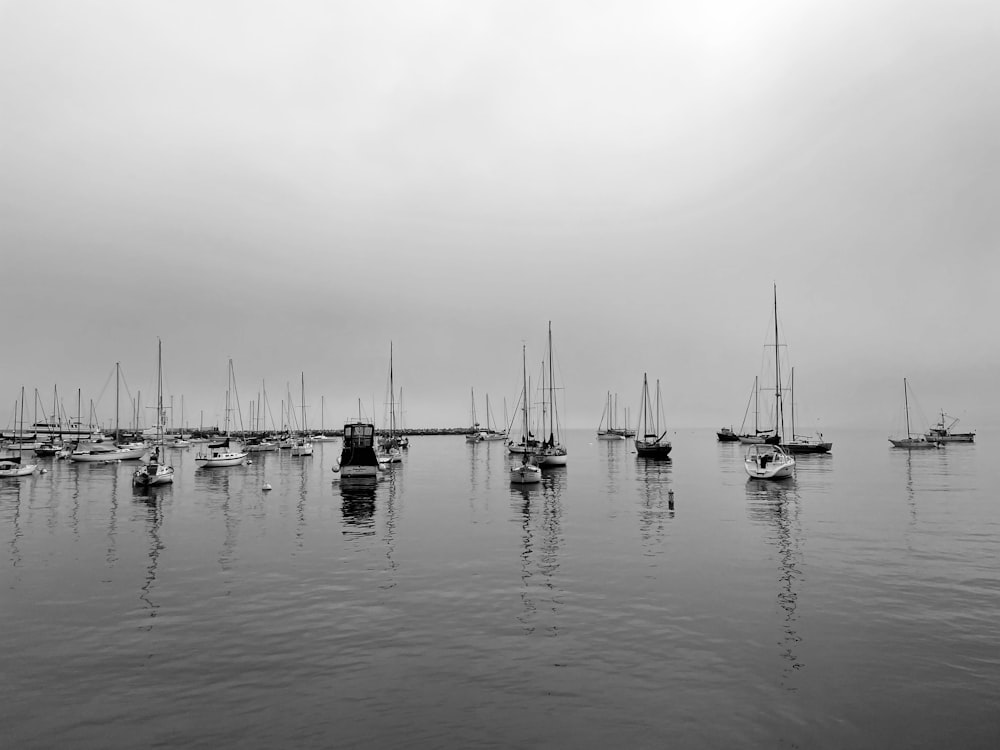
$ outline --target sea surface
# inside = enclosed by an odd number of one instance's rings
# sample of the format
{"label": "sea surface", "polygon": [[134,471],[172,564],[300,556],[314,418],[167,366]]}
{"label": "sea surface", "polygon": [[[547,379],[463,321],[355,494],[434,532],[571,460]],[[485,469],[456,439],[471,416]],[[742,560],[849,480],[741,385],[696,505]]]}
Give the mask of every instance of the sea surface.
{"label": "sea surface", "polygon": [[4,748],[717,748],[999,748],[1000,736],[1000,434],[980,433],[977,444],[911,453],[891,448],[881,432],[832,433],[832,455],[799,457],[795,479],[768,483],[745,478],[740,445],[717,443],[712,430],[678,430],[670,462],[639,460],[629,442],[599,442],[591,430],[568,433],[569,466],[548,471],[540,487],[511,487],[503,443],[468,444],[456,436],[413,437],[406,459],[375,486],[341,486],[332,475],[341,444],[318,444],[311,459],[259,453],[249,467],[197,469],[194,449],[169,451],[177,473],[174,485],[141,492],[130,485],[134,462],[95,466],[42,459],[46,474],[0,482],[0,746]]}

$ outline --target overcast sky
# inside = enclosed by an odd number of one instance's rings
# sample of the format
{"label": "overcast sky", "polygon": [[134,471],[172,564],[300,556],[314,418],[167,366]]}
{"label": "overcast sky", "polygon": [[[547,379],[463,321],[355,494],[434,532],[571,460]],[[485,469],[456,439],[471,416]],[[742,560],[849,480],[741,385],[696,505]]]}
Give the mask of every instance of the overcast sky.
{"label": "overcast sky", "polygon": [[679,427],[739,425],[769,337],[773,285],[789,361],[795,368],[799,422],[824,428],[869,427],[891,431],[907,376],[928,416],[942,407],[970,428],[1000,427],[1000,294],[1000,4],[996,0],[516,1],[333,2],[17,0],[0,3],[0,245],[7,344],[0,373],[0,423],[7,424],[22,385],[50,405],[54,385],[75,414],[77,388],[105,422],[115,414],[110,374],[119,360],[131,391],[155,399],[156,338],[163,338],[166,391],[191,424],[221,420],[231,356],[244,413],[265,382],[274,416],[290,388],[297,403],[304,371],[310,425],[337,426],[362,403],[381,420],[392,341],[396,387],[402,387],[408,427],[467,425],[471,387],[499,413],[518,396],[523,341],[532,373],[539,369],[550,319],[568,427],[596,427],[609,389],[635,411],[644,372],[662,381],[668,422]]}

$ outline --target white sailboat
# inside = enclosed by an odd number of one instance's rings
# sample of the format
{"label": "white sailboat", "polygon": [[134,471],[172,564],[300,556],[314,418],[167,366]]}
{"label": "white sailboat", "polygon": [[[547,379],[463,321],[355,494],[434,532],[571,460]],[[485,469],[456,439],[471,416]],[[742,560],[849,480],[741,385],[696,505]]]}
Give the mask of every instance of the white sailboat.
{"label": "white sailboat", "polygon": [[157,408],[155,445],[151,460],[146,464],[139,467],[133,474],[133,483],[139,486],[153,486],[173,483],[174,468],[163,463],[165,451],[164,436],[164,415],[162,393],[162,342],[158,340],[158,361]]}
{"label": "white sailboat", "polygon": [[[527,452],[521,452],[521,463],[511,468],[511,484],[532,484],[541,482],[541,470],[534,462],[532,454]],[[525,441],[529,438],[529,404],[526,368],[526,347],[522,344],[523,371],[522,410],[523,417],[522,428]]]}
{"label": "white sailboat", "polygon": [[[744,468],[749,477],[755,479],[778,479],[791,476],[795,467],[795,459],[784,451],[779,444],[751,444],[744,459]],[[775,403],[774,434],[779,440],[784,428],[783,419],[782,392],[780,376],[780,365],[776,292],[776,285],[774,291],[774,337],[775,359]]]}
{"label": "white sailboat", "polygon": [[116,363],[116,399],[115,422],[115,441],[111,444],[104,442],[78,443],[69,457],[72,462],[106,463],[124,460],[139,460],[146,454],[148,448],[145,443],[139,442],[124,444],[119,443],[120,435],[119,410],[120,398],[120,363]]}
{"label": "white sailboat", "polygon": [[911,432],[908,399],[908,389],[907,379],[904,377],[904,406],[906,437],[888,438],[893,447],[909,449],[925,449],[942,447],[942,444],[936,441],[930,440],[923,434],[919,433],[915,434]]}
{"label": "white sailboat", "polygon": [[503,441],[507,439],[507,434],[496,429],[495,423],[492,417],[489,396],[489,394],[486,394],[486,421],[483,432],[483,440],[488,442],[495,441]]}
{"label": "white sailboat", "polygon": [[388,389],[389,393],[389,400],[388,405],[389,409],[388,430],[378,438],[378,451],[380,455],[379,461],[391,463],[397,463],[402,462],[402,453],[400,436],[397,432],[395,395],[394,390],[393,353],[392,341],[390,344],[390,360]]}
{"label": "white sailboat", "polygon": [[[548,354],[547,358],[548,382],[547,414],[543,410],[543,429],[546,415],[548,436],[543,442],[536,454],[536,459],[539,466],[545,468],[567,465],[567,449],[561,442],[561,427],[555,394],[553,355],[551,321],[549,321],[548,332]],[[543,370],[543,395],[545,391],[545,379]]]}
{"label": "white sailboat", "polygon": [[195,461],[200,468],[230,467],[247,463],[248,452],[239,446],[231,446],[230,415],[231,409],[230,405],[231,393],[238,405],[238,393],[235,393],[235,383],[232,360],[230,358],[228,372],[229,384],[226,394],[225,429],[226,435],[224,440],[207,444],[204,450],[197,455]]}
{"label": "white sailboat", "polygon": [[304,393],[304,372],[302,373],[301,388],[302,400],[301,404],[302,422],[302,435],[294,440],[291,449],[291,456],[295,456],[304,457],[313,455],[313,443],[309,440],[306,422],[305,400]]}
{"label": "white sailboat", "polygon": [[477,443],[485,441],[485,432],[481,427],[477,419],[474,389],[470,389],[471,399],[471,420],[472,426],[470,432],[465,434],[465,441],[468,443]]}
{"label": "white sailboat", "polygon": [[[0,457],[0,477],[20,477],[32,475],[36,472],[38,468],[37,464],[22,464],[23,449],[19,447],[18,452],[18,456],[10,456]],[[23,414],[24,388],[22,387],[20,403],[20,408],[19,431],[23,437]],[[19,446],[23,443],[23,438],[18,441]]]}

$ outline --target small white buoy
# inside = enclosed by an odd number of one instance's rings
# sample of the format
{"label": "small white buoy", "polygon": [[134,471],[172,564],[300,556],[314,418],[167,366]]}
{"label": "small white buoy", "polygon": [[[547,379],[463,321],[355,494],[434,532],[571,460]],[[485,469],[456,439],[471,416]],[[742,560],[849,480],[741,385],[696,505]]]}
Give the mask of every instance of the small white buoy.
{"label": "small white buoy", "polygon": [[252,464],[252,460],[248,459],[247,459],[245,463],[246,465],[250,465]]}
{"label": "small white buoy", "polygon": [[269,491],[273,488],[272,487],[270,483],[265,483],[262,488],[262,491]]}

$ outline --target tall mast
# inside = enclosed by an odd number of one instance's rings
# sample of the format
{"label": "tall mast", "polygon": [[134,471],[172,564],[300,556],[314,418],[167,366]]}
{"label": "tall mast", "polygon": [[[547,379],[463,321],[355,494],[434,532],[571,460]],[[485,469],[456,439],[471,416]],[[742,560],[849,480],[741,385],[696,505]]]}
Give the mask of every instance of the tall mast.
{"label": "tall mast", "polygon": [[522,343],[523,391],[523,429],[525,445],[525,450],[528,450],[529,432],[529,400],[526,370],[526,345]]}
{"label": "tall mast", "polygon": [[305,435],[307,431],[306,424],[306,416],[304,400],[304,370],[301,374],[301,381],[302,403],[301,407],[302,415],[302,425],[303,435]]}
{"label": "tall mast", "polygon": [[158,382],[157,389],[158,393],[157,402],[157,436],[158,444],[162,446],[163,440],[163,409],[162,386],[162,342],[158,337]]}
{"label": "tall mast", "polygon": [[390,384],[390,437],[394,436],[395,432],[395,407],[394,392],[393,369],[393,348],[392,341],[390,341],[390,372],[389,376]]}
{"label": "tall mast", "polygon": [[795,407],[794,394],[794,367],[792,367],[790,373],[790,390],[791,406],[790,410],[791,424],[791,440],[795,441],[794,420],[794,411]]}
{"label": "tall mast", "polygon": [[910,429],[908,413],[907,386],[907,382],[904,376],[904,407],[906,427],[907,438],[911,437],[910,436]]}
{"label": "tall mast", "polygon": [[554,400],[553,360],[552,343],[551,321],[549,321],[548,328],[548,338],[549,392],[549,426],[550,430],[549,441],[550,445],[555,445],[554,436],[555,407]]}
{"label": "tall mast", "polygon": [[119,392],[120,370],[120,363],[116,362],[116,406],[115,429],[115,443],[119,443]]}
{"label": "tall mast", "polygon": [[776,436],[780,443],[780,434],[783,429],[783,413],[781,396],[779,344],[776,290],[776,283],[774,286],[774,319],[775,349],[775,370],[776,382],[775,389],[776,399],[775,406],[776,410],[775,423]]}

